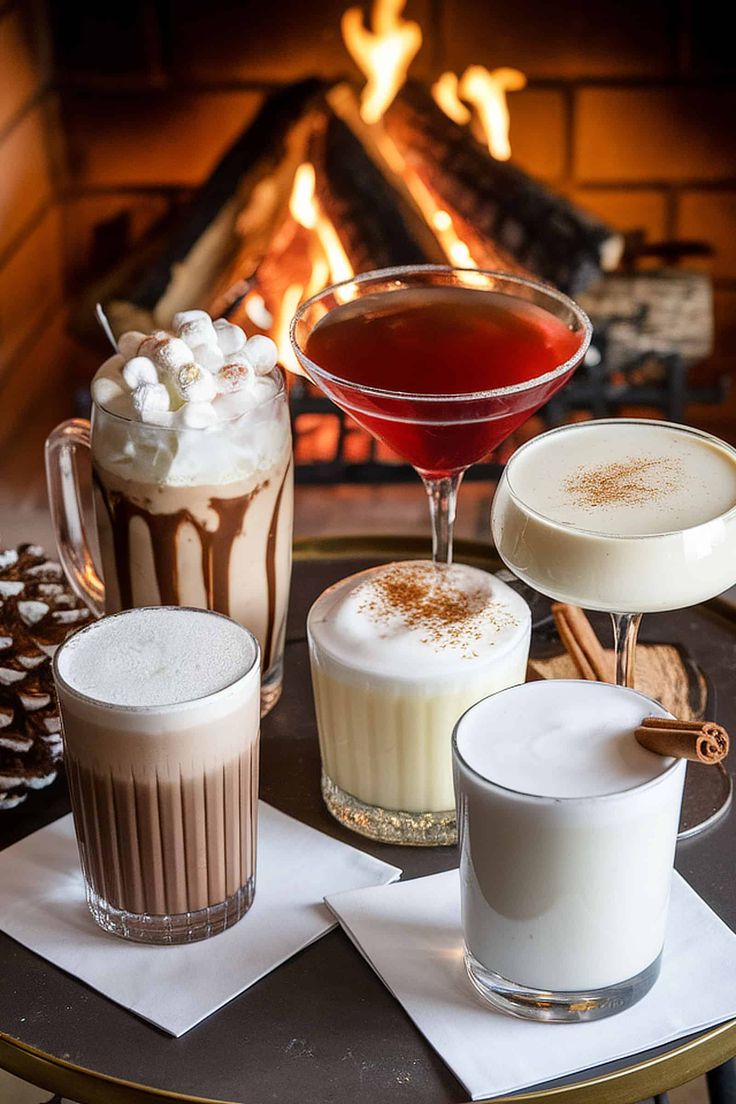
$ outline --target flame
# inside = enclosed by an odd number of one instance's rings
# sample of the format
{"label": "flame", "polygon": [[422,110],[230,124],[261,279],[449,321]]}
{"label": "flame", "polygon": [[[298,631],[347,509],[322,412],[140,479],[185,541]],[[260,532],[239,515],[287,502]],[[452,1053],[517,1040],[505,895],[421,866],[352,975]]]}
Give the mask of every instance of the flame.
{"label": "flame", "polygon": [[308,279],[304,282],[292,282],[284,292],[275,314],[272,336],[278,347],[280,363],[288,370],[301,375],[301,369],[290,345],[289,334],[290,321],[301,302],[330,283],[348,279],[355,274],[333,224],[322,209],[316,194],[316,173],[313,163],[303,162],[295,171],[288,207],[291,217],[298,226],[309,232],[309,256],[311,267]]}
{"label": "flame", "polygon": [[291,346],[290,337],[290,326],[291,320],[303,298],[304,288],[301,284],[292,284],[285,291],[279,304],[277,314],[272,333],[272,337],[278,348],[280,364],[288,371],[298,375],[303,374],[300,366]]}
{"label": "flame", "polygon": [[375,0],[372,13],[372,30],[365,28],[361,7],[347,8],[342,17],[341,26],[344,41],[349,52],[366,77],[367,82],[361,96],[361,116],[364,122],[370,124],[380,120],[406,79],[409,67],[422,45],[422,30],[416,22],[401,19],[406,0]]}
{"label": "flame", "polygon": [[435,101],[450,118],[460,125],[465,125],[471,121],[472,114],[466,105],[461,100],[458,93],[458,76],[453,72],[444,72],[432,87],[432,94]]}
{"label": "flame", "polygon": [[509,139],[510,120],[506,92],[522,90],[526,84],[526,77],[521,71],[505,67],[490,71],[479,65],[472,65],[467,68],[458,86],[459,95],[466,101],[474,105],[490,152],[497,160],[508,160],[512,154]]}

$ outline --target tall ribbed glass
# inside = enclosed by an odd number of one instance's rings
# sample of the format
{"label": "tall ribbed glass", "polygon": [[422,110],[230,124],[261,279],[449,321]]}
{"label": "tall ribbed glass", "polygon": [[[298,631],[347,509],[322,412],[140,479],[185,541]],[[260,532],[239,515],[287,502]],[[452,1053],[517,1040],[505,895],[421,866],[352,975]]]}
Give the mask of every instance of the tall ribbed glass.
{"label": "tall ribbed glass", "polygon": [[[235,923],[250,907],[255,893],[259,724],[259,647],[250,633],[226,617],[206,611],[162,607],[121,613],[82,630],[92,636],[113,620],[168,617],[167,631],[174,632],[178,616],[220,622],[229,634],[243,635],[245,661],[227,685],[197,698],[197,685],[190,686],[188,700],[153,706],[125,706],[94,698],[87,685],[82,692],[65,660],[65,650],[80,634],[76,634],[56,653],[55,670],[63,723],[66,768],[88,904],[95,919],[104,929],[130,939],[152,943],[184,943],[212,936]],[[217,662],[217,655],[202,654],[203,664]]]}

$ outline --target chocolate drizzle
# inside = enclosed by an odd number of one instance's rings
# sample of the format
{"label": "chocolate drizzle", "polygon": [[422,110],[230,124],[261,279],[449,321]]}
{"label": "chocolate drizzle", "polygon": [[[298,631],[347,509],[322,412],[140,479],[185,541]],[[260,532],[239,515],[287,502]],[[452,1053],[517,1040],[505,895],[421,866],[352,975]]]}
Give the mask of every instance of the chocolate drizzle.
{"label": "chocolate drizzle", "polygon": [[146,526],[150,535],[157,585],[161,603],[165,605],[183,605],[180,594],[177,557],[177,535],[183,524],[189,524],[195,529],[201,545],[202,571],[208,608],[230,615],[230,560],[235,539],[243,530],[246,513],[254,497],[268,485],[266,481],[244,495],[224,499],[211,498],[208,505],[218,516],[218,527],[213,530],[207,529],[187,508],[171,513],[156,514],[133,502],[120,492],[107,489],[95,472],[95,481],[105,505],[112,529],[116,572],[122,609],[133,608],[132,577],[130,566],[130,527],[134,518],[140,518]]}
{"label": "chocolate drizzle", "polygon": [[282,497],[284,489],[292,468],[291,459],[285,470],[275,501],[268,536],[266,561],[268,598],[268,624],[262,660],[264,672],[269,670],[273,661],[273,649],[279,634],[274,632],[275,626],[276,588],[277,584],[276,575],[276,542]]}

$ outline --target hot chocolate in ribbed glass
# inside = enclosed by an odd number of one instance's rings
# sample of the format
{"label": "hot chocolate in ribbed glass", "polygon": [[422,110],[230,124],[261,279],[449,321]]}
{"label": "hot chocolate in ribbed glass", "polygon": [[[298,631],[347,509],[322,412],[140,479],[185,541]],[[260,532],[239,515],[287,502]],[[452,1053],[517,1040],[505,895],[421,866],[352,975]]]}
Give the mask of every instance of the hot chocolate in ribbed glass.
{"label": "hot chocolate in ribbed glass", "polygon": [[146,942],[186,942],[212,935],[235,922],[249,907],[254,896],[258,767],[259,688],[258,645],[250,633],[229,619],[207,611],[161,607],[139,609],[101,620],[69,640],[57,654],[55,668],[62,711],[66,766],[89,907],[101,926],[120,935]]}

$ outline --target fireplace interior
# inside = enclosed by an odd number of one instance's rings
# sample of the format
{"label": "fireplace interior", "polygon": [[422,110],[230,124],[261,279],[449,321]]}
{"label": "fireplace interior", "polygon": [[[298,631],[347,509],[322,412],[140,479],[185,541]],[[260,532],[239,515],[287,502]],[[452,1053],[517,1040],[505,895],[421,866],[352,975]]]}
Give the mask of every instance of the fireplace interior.
{"label": "fireplace interior", "polygon": [[[327,282],[388,264],[440,262],[532,273],[581,299],[597,326],[593,354],[568,389],[523,433],[572,417],[634,411],[695,422],[734,440],[736,430],[728,383],[736,370],[731,341],[736,323],[736,155],[729,131],[736,99],[733,58],[701,6],[657,0],[590,5],[563,0],[552,9],[534,0],[513,4],[444,0],[386,0],[360,8],[341,3],[255,5],[214,0],[208,5],[163,0],[110,4],[96,14],[81,4],[45,5],[41,1],[0,6],[0,193],[4,214],[0,235],[0,381],[3,440],[17,434],[41,398],[77,405],[104,350],[91,310],[101,300],[118,331],[143,319],[165,325],[181,306],[206,306],[277,339],[285,368],[295,369],[286,338],[288,319],[301,299]],[[292,387],[298,461],[302,480],[401,479],[405,469],[295,376]]]}

